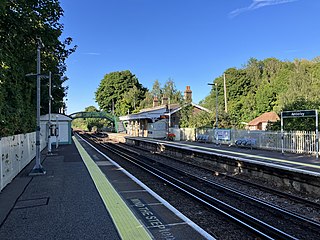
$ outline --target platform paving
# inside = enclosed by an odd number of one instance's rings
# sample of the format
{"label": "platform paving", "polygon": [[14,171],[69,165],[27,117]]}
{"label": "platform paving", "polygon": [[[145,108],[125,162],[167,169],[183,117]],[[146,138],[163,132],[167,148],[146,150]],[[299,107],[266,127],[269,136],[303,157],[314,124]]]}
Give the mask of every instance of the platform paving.
{"label": "platform paving", "polygon": [[[29,177],[29,173],[34,165],[34,159],[0,194],[0,240],[26,239],[139,239],[139,235],[132,232],[132,221],[130,215],[134,216],[140,225],[137,229],[145,231],[149,235],[142,239],[214,239],[188,219],[165,202],[161,198],[133,178],[135,177],[127,174],[118,166],[114,165],[113,161],[102,154],[94,150],[85,142],[80,139],[73,141],[71,145],[60,145],[57,149],[53,148],[53,155],[47,155],[46,149],[41,154],[42,165],[47,172],[46,175]],[[118,212],[119,208],[128,210],[125,214]],[[126,233],[121,233],[128,228],[132,238]],[[109,188],[105,188],[107,184]]]}
{"label": "platform paving", "polygon": [[28,174],[34,165],[32,161],[0,194],[0,240],[25,239],[120,239],[113,222],[100,197],[82,160],[74,144],[71,145],[61,145],[58,149],[54,149],[54,154],[51,156],[46,156],[46,151],[42,152],[42,165],[47,170],[47,174],[43,176],[28,177]]}
{"label": "platform paving", "polygon": [[122,198],[131,209],[132,211],[143,224],[155,239],[195,239],[199,240],[204,239],[215,239],[184,216],[163,199],[142,183],[138,179],[116,164],[102,153],[95,150],[84,141],[79,138],[79,141],[88,154],[93,157],[93,159],[110,182],[121,196]]}

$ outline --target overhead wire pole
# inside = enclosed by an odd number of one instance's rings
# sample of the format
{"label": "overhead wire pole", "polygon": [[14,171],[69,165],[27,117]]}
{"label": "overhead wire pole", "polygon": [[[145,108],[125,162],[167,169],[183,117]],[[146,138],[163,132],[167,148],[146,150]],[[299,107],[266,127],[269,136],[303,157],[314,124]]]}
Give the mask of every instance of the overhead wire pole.
{"label": "overhead wire pole", "polygon": [[224,72],[224,93],[225,107],[225,111],[227,114],[227,96],[226,81],[226,75]]}
{"label": "overhead wire pole", "polygon": [[218,128],[218,96],[217,83],[208,83],[208,85],[215,86],[216,100],[216,115],[215,128]]}
{"label": "overhead wire pole", "polygon": [[215,125],[217,130],[218,126],[218,94],[217,83],[213,84],[215,85],[216,99],[216,124]]}
{"label": "overhead wire pole", "polygon": [[318,125],[318,110],[315,110],[316,118],[316,143],[315,141],[316,147],[316,157],[318,160],[319,156],[319,140]]}
{"label": "overhead wire pole", "polygon": [[169,107],[168,106],[169,115],[169,129],[171,126],[171,117],[170,104],[170,96],[168,99]]}
{"label": "overhead wire pole", "polygon": [[48,154],[51,154],[52,153],[51,138],[51,104],[52,98],[51,89],[52,75],[50,70],[49,75],[49,116],[48,125],[49,125],[48,132]]}
{"label": "overhead wire pole", "polygon": [[215,86],[216,100],[216,116],[215,127],[216,143],[217,145],[218,143],[218,136],[217,132],[218,126],[218,94],[217,83],[209,83],[207,84],[212,86],[213,85]]}
{"label": "overhead wire pole", "polygon": [[36,162],[34,167],[30,173],[29,175],[42,175],[46,174],[46,172],[42,166],[41,164],[40,145],[40,96],[40,91],[41,67],[41,56],[40,58],[41,48],[44,47],[44,46],[41,40],[41,38],[37,38],[37,111],[36,116],[37,120],[36,135]]}

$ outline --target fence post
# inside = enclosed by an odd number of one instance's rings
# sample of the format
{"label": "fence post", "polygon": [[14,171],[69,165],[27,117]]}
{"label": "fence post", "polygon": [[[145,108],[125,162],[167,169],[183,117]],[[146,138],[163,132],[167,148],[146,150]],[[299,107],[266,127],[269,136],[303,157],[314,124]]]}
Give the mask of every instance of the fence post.
{"label": "fence post", "polygon": [[281,151],[283,155],[284,153],[284,142],[283,127],[283,112],[281,112]]}
{"label": "fence post", "polygon": [[319,150],[319,143],[318,128],[318,110],[315,110],[316,114],[316,157],[318,160]]}

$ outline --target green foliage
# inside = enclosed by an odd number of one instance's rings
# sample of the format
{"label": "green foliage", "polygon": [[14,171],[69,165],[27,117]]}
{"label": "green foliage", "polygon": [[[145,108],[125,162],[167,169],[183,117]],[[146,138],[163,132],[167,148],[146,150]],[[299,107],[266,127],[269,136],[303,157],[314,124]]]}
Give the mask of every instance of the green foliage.
{"label": "green foliage", "polygon": [[140,109],[152,107],[153,105],[153,100],[155,96],[158,98],[159,104],[161,104],[163,96],[167,97],[171,104],[175,103],[179,103],[183,101],[182,93],[176,89],[176,87],[174,82],[170,77],[165,83],[164,87],[161,87],[161,85],[158,80],[155,80],[151,91],[147,91],[145,95],[145,99],[140,102]]}
{"label": "green foliage", "polygon": [[[87,118],[83,119],[79,118],[80,119],[74,119],[72,122],[72,128],[77,129],[92,131],[93,131],[93,128],[96,131],[100,130],[105,126],[110,126],[110,122],[109,121],[105,119],[93,118]],[[84,111],[87,112],[99,112],[99,111],[96,107],[92,106],[87,106]]]}
{"label": "green foliage", "polygon": [[[63,25],[58,22],[63,13],[58,0],[35,0],[31,1],[19,0],[1,0],[0,9],[0,136],[4,136],[34,131],[35,127],[36,105],[36,82],[35,77],[25,77],[26,74],[36,72],[37,44],[37,37],[40,37],[45,46],[41,50],[42,73],[47,75],[50,70],[53,74],[53,89],[52,94],[54,98],[52,105],[53,112],[58,112],[58,109],[64,106],[63,101],[63,97],[65,97],[67,88],[63,87],[62,85],[66,78],[61,78],[66,69],[65,62],[66,59],[76,48],[67,49],[71,42],[71,37],[62,42],[59,40],[63,30]],[[48,114],[48,80],[41,80],[41,114]]]}
{"label": "green foliage", "polygon": [[84,130],[88,130],[87,125],[87,124],[84,119],[78,118],[79,119],[74,119],[72,122],[72,128],[75,129],[80,130],[78,129]]}
{"label": "green foliage", "polygon": [[170,99],[170,103],[177,103],[181,102],[183,98],[182,95],[181,91],[179,91],[177,90],[174,82],[173,79],[169,78],[165,83],[164,87],[162,89],[162,93],[163,93],[162,97],[164,96]]}
{"label": "green foliage", "polygon": [[204,111],[201,111],[197,113],[193,113],[192,118],[191,116],[188,120],[188,127],[197,128],[205,127],[209,127],[212,128],[213,119],[213,115],[209,113]]}
{"label": "green foliage", "polygon": [[139,104],[144,97],[147,89],[142,86],[139,82],[135,75],[134,75],[128,70],[125,71],[117,72],[113,72],[105,75],[100,84],[95,94],[96,98],[96,102],[98,103],[99,107],[105,111],[112,111],[114,104],[114,113],[118,116],[127,114],[128,109],[131,113]]}
{"label": "green foliage", "polygon": [[193,109],[192,105],[184,103],[181,105],[183,106],[180,111],[180,128],[186,128],[191,127],[191,122],[190,124],[192,117],[193,119],[193,113],[192,109]]}
{"label": "green foliage", "polygon": [[[301,131],[315,131],[316,125],[315,117],[309,117],[307,118],[286,118],[282,121],[284,122],[284,127],[283,127],[285,131],[292,131],[296,130]],[[289,104],[285,105],[283,111],[309,110],[315,109],[319,108],[320,104],[320,99],[319,99],[315,101],[306,100],[305,98],[299,97]],[[277,131],[281,130],[281,124],[280,120],[274,123],[269,123],[267,127],[269,131],[270,130],[274,130]]]}
{"label": "green foliage", "polygon": [[94,106],[89,106],[87,107],[86,107],[84,111],[87,112],[98,112],[98,109]]}
{"label": "green foliage", "polygon": [[[273,111],[279,113],[284,110],[289,110],[318,109],[320,101],[319,88],[320,90],[320,65],[319,56],[311,61],[305,60],[283,61],[273,58],[268,58],[260,61],[252,57],[242,69],[230,68],[225,71],[227,90],[228,113],[224,113],[224,102],[223,79],[222,75],[213,81],[218,84],[218,111],[219,121],[223,126],[228,128],[235,127],[244,127],[243,122],[248,122],[260,115],[266,112]],[[201,101],[199,104],[215,112],[216,102],[215,86],[213,86],[210,94]],[[287,129],[297,129],[304,130],[311,129],[308,124],[314,125],[312,119],[307,121],[293,120],[288,120]],[[274,129],[278,124],[274,124]]]}

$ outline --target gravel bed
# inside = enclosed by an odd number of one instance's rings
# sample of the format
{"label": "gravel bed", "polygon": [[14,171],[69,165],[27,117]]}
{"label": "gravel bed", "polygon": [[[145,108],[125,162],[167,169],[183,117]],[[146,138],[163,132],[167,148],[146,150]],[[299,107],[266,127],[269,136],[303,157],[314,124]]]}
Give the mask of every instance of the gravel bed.
{"label": "gravel bed", "polygon": [[[264,201],[288,210],[316,221],[320,222],[320,209],[318,208],[307,206],[294,200],[289,199],[267,192],[262,191],[256,187],[238,182],[225,177],[227,173],[220,174],[221,170],[222,169],[208,170],[201,167],[196,167],[195,165],[200,164],[192,159],[177,159],[169,158],[140,149],[136,147],[125,145],[125,148],[129,148],[142,154],[165,164],[169,165],[173,167],[182,168],[186,171],[197,175],[207,179],[227,186]],[[265,185],[272,188],[277,189],[281,191],[285,191],[284,189],[280,189],[275,186],[270,186],[270,184],[260,180],[250,178],[246,176],[240,174],[233,177],[238,178],[245,180],[249,182],[252,181],[261,185]],[[295,194],[310,201],[317,202],[319,201],[319,197],[302,195]],[[182,161],[186,161],[194,165],[192,165],[187,164]],[[287,191],[287,193],[294,194],[294,193]]]}
{"label": "gravel bed", "polygon": [[257,237],[252,235],[253,234],[235,224],[221,215],[214,212],[210,209],[200,204],[188,195],[179,191],[174,187],[165,183],[152,175],[135,166],[131,163],[109,152],[107,154],[124,168],[132,174],[167,201],[173,206],[198,225],[214,237],[218,239],[224,239],[229,240],[238,239],[257,239]]}
{"label": "gravel bed", "polygon": [[[140,152],[140,154],[144,155],[163,163],[178,168],[182,168],[190,173],[199,175],[203,178],[223,184],[247,194],[286,209],[319,222],[320,210],[316,208],[307,206],[294,200],[288,199],[266,192],[262,191],[256,187],[251,186],[226,178],[226,173],[218,169],[212,170],[208,170],[198,167],[189,165],[180,161],[183,160],[189,162],[195,165],[200,163],[191,159],[179,159],[179,161],[169,158],[127,145],[124,145],[126,149],[130,148],[134,151]],[[248,233],[243,234],[243,229],[233,228],[227,220],[219,219],[219,215],[216,215],[206,209],[202,210],[200,205],[194,203],[194,199],[188,201],[188,197],[182,195],[178,197],[176,189],[161,183],[157,183],[157,180],[153,179],[150,182],[150,177],[143,174],[137,170],[133,170],[133,174],[137,176],[151,188],[160,193],[159,194],[179,210],[214,236],[220,239],[250,239],[247,234]],[[236,175],[235,178],[243,179],[249,182],[253,181],[262,185],[265,184],[269,187],[275,187],[263,181],[249,178],[243,175]],[[299,196],[318,203],[319,199],[317,196],[311,196],[300,195]],[[303,239],[308,236],[303,233],[305,229],[301,226],[301,235],[297,237]],[[286,220],[282,222],[278,222],[277,225],[284,225]],[[126,165],[126,162],[122,162],[121,165]],[[201,163],[202,167],[205,164]],[[297,193],[291,193],[298,195]]]}

